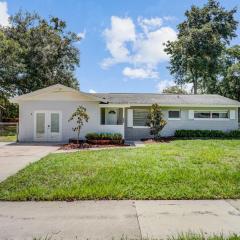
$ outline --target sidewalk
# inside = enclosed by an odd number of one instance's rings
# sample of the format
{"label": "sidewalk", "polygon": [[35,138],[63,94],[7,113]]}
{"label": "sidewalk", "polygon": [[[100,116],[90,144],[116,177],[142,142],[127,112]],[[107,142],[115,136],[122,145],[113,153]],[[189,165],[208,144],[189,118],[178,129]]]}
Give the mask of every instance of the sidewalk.
{"label": "sidewalk", "polygon": [[0,202],[0,239],[32,239],[34,237],[41,237],[52,236],[52,240],[57,239],[69,240],[72,239],[120,239],[123,235],[129,239],[154,238],[164,238],[178,233],[192,231],[197,233],[201,232],[209,234],[225,234],[236,233],[240,234],[240,200],[236,201],[212,200],[174,200],[172,201],[87,201],[65,202]]}

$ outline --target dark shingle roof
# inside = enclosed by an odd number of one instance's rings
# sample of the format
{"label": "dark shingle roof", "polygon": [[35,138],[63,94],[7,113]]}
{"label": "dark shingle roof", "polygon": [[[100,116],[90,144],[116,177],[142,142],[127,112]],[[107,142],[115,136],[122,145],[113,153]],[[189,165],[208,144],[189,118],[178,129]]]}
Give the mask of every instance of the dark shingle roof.
{"label": "dark shingle roof", "polygon": [[204,95],[195,95],[191,94],[187,95],[164,94],[144,93],[96,93],[95,96],[102,98],[110,103],[121,104],[151,104],[156,103],[167,106],[173,106],[180,105],[187,106],[187,105],[191,106],[195,105],[200,106],[198,105],[211,106],[226,106],[224,105],[234,106],[238,105],[240,108],[240,102],[231,99],[218,95],[202,94]]}

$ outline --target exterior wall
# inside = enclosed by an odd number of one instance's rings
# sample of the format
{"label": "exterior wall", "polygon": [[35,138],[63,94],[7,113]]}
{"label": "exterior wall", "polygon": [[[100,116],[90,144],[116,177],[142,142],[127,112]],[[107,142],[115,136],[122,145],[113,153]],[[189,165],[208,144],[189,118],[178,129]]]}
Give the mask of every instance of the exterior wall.
{"label": "exterior wall", "polygon": [[[173,136],[176,130],[180,129],[193,130],[199,129],[200,130],[217,130],[228,131],[238,129],[238,108],[227,108],[229,109],[223,108],[163,108],[163,112],[164,118],[167,122],[166,126],[162,129],[161,135],[166,137],[169,136]],[[200,120],[194,119],[189,119],[189,110],[212,110],[210,111],[219,110],[231,110],[231,109],[235,110],[236,115],[234,120],[230,119],[223,120],[215,119],[211,119],[207,120],[205,119]],[[139,140],[143,138],[150,138],[151,136],[149,132],[149,128],[143,127],[145,128],[137,127],[127,127],[127,108],[125,111],[125,139],[130,140]],[[181,110],[181,120],[168,120],[168,110],[172,110]],[[136,107],[130,107],[133,108],[138,108]]]}
{"label": "exterior wall", "polygon": [[19,141],[23,142],[27,142],[34,141],[34,112],[47,110],[52,111],[62,111],[62,142],[68,142],[69,138],[76,138],[76,133],[72,129],[74,122],[67,122],[71,115],[76,109],[80,104],[86,108],[90,118],[88,122],[83,127],[81,131],[80,138],[83,139],[87,133],[92,132],[111,132],[122,133],[124,136],[124,129],[123,125],[100,125],[100,110],[98,102],[88,101],[27,101],[19,103]]}
{"label": "exterior wall", "polygon": [[[19,140],[27,142],[34,141],[34,112],[46,110],[51,111],[62,111],[62,141],[67,142],[71,138],[76,138],[76,134],[71,130],[75,123],[67,121],[71,115],[80,104],[85,107],[90,117],[89,122],[83,126],[80,137],[83,139],[88,132],[112,132],[121,133],[126,140],[138,140],[142,138],[147,138],[151,137],[149,133],[149,128],[133,127],[127,127],[127,108],[125,108],[125,125],[100,125],[100,107],[97,101],[76,100],[72,101],[55,101],[51,100],[45,101],[35,100],[37,101],[28,101],[20,102],[19,107],[19,115],[20,119],[19,126]],[[181,120],[167,120],[168,110],[173,109],[180,109],[178,108],[163,108],[164,117],[167,121],[167,124],[162,131],[162,136],[173,136],[176,129],[198,129],[221,130],[226,131],[238,129],[238,108],[233,108],[236,113],[235,120],[195,120],[189,119],[188,114],[188,110],[231,110],[224,108],[217,108],[213,109],[205,108],[181,108]]]}

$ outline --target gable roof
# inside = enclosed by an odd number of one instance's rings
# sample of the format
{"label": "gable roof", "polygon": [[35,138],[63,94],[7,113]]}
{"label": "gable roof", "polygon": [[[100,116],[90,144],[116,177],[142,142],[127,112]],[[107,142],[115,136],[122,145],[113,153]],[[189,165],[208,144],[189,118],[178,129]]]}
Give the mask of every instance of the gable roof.
{"label": "gable roof", "polygon": [[236,107],[236,106],[240,107],[240,102],[218,95],[205,94],[199,95],[195,95],[191,94],[187,95],[171,94],[165,94],[143,93],[95,93],[91,95],[93,95],[108,101],[109,103],[118,104],[140,104],[140,105],[157,103],[163,106],[219,106],[217,107],[224,106],[230,106]]}
{"label": "gable roof", "polygon": [[65,86],[61,84],[57,84],[41,89],[37,90],[33,92],[12,98],[9,100],[13,103],[16,103],[27,100],[31,100],[35,98],[43,99],[44,101],[45,94],[49,94],[58,92],[73,93],[77,96],[77,99],[82,96],[87,97],[93,101],[104,103],[118,104],[149,105],[156,103],[162,106],[198,106],[202,107],[206,106],[225,107],[240,107],[240,102],[218,95],[205,94],[199,95],[195,95],[191,94],[187,95],[171,94],[142,93],[90,93],[82,92],[72,88]]}
{"label": "gable roof", "polygon": [[70,87],[65,86],[61,84],[56,84],[51,86],[37,90],[29,93],[14,97],[10,99],[10,102],[15,103],[17,103],[21,101],[31,100],[36,97],[37,97],[41,98],[41,94],[43,97],[45,94],[49,94],[59,92],[64,92],[73,93],[78,96],[85,96],[95,101],[100,101],[105,102],[105,100],[91,94],[79,91]]}

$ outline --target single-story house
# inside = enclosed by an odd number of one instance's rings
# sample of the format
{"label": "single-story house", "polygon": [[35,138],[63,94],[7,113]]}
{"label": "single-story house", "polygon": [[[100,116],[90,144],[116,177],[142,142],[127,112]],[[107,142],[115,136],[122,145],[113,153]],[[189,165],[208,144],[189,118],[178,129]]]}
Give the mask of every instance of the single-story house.
{"label": "single-story house", "polygon": [[85,107],[90,118],[88,123],[83,126],[81,133],[83,139],[88,132],[104,132],[121,133],[125,140],[137,140],[150,137],[149,129],[146,125],[146,118],[152,104],[156,103],[160,105],[167,123],[162,132],[162,136],[172,136],[177,129],[221,130],[226,131],[234,130],[239,128],[238,109],[240,106],[240,102],[218,95],[191,95],[140,93],[86,93],[58,84],[23,95],[12,98],[11,102],[19,104],[19,141],[57,141],[66,142],[71,138],[75,138],[77,134],[72,131],[75,122],[68,122],[71,115],[80,104]]}

